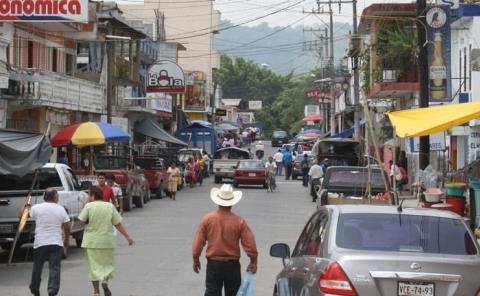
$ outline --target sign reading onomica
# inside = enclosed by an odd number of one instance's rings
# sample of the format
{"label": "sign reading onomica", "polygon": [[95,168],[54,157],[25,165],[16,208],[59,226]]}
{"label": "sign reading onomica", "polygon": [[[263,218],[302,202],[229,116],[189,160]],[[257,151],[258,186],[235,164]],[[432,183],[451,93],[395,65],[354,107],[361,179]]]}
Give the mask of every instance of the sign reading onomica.
{"label": "sign reading onomica", "polygon": [[149,67],[148,71],[148,75],[146,83],[146,92],[149,93],[185,93],[185,80],[184,73],[180,66],[175,63],[171,61],[159,61]]}

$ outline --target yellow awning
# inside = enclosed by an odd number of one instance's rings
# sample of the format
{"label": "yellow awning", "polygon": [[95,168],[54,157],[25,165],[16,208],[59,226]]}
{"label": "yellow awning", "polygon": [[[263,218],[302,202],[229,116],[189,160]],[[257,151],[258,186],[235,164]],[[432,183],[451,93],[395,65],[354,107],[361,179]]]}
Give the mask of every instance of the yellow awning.
{"label": "yellow awning", "polygon": [[474,102],[470,103],[453,104],[423,108],[413,109],[391,112],[387,113],[391,122],[395,129],[397,136],[402,138],[409,137],[414,137],[425,136],[444,131],[456,126],[458,126],[480,117],[480,102]]}

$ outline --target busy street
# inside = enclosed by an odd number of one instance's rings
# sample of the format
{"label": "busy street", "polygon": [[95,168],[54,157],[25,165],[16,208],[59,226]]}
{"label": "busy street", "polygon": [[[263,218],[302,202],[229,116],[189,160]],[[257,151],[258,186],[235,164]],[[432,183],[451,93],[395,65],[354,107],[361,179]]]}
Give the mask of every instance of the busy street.
{"label": "busy street", "polygon": [[321,0],[0,0],[0,296],[185,296],[480,296],[480,82],[480,0],[393,1]]}
{"label": "busy street", "polygon": [[[124,214],[123,221],[135,241],[134,245],[129,247],[123,237],[117,234],[117,244],[116,255],[117,269],[111,284],[111,290],[116,295],[128,296],[153,295],[201,295],[204,288],[206,261],[202,258],[202,270],[200,274],[195,274],[192,269],[191,250],[195,232],[203,215],[215,209],[209,195],[210,189],[215,186],[212,176],[204,181],[203,186],[192,188],[185,188],[178,192],[176,201],[166,198],[160,200],[154,199],[143,209],[135,209],[131,212]],[[282,265],[281,260],[269,256],[269,248],[273,243],[284,242],[293,246],[307,218],[316,210],[307,191],[301,185],[301,181],[287,181],[279,177],[277,182],[278,190],[272,194],[258,187],[246,186],[239,188],[243,193],[242,201],[232,210],[245,218],[254,232],[259,253],[258,273],[255,279],[255,292],[259,295],[269,295],[273,292],[274,279]],[[89,295],[90,287],[86,274],[84,251],[75,247],[72,240],[67,259],[62,262],[62,281],[60,295]],[[32,265],[31,257],[25,262],[25,251],[17,256],[13,266],[6,267],[7,251],[1,254],[0,274],[1,282],[1,294],[6,296],[29,295],[28,287]],[[248,258],[241,259],[243,274],[248,262]],[[266,143],[268,148],[265,154],[272,155],[275,150]]]}

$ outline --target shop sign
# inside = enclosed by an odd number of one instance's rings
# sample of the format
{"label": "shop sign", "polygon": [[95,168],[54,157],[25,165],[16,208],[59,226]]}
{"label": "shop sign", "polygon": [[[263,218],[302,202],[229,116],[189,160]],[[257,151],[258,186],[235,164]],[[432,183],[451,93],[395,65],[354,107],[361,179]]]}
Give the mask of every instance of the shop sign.
{"label": "shop sign", "polygon": [[0,0],[0,21],[19,22],[88,22],[88,0]]}
{"label": "shop sign", "polygon": [[430,6],[426,12],[427,32],[427,38],[430,42],[428,44],[429,78],[429,98],[430,102],[449,102],[452,100],[451,77],[451,41],[450,18],[450,7],[445,5],[438,5],[436,6]]}
{"label": "shop sign", "polygon": [[320,98],[321,94],[321,90],[319,89],[312,89],[306,92],[306,96],[308,99],[317,100]]}
{"label": "shop sign", "polygon": [[250,101],[248,102],[249,106],[249,110],[261,110],[262,108],[262,101]]}
{"label": "shop sign", "polygon": [[[440,132],[442,133],[438,133],[430,135],[430,151],[445,151],[446,149],[446,141],[445,132]],[[420,150],[420,141],[418,137],[414,138],[409,138],[410,144],[410,153],[417,152],[421,151]]]}
{"label": "shop sign", "polygon": [[226,116],[227,114],[227,113],[226,109],[218,109],[218,107],[215,111],[215,115],[218,116]]}
{"label": "shop sign", "polygon": [[151,109],[162,112],[172,113],[172,103],[173,99],[171,95],[170,94],[160,93],[154,93],[150,94],[147,94],[147,99],[150,99]]}
{"label": "shop sign", "polygon": [[475,126],[470,128],[470,134],[468,140],[469,162],[472,162],[476,160],[480,159],[480,126]]}
{"label": "shop sign", "polygon": [[254,113],[252,112],[237,112],[237,122],[243,124],[251,123],[254,122]]}
{"label": "shop sign", "polygon": [[183,71],[179,65],[171,61],[163,60],[165,61],[158,61],[154,64],[149,67],[147,75],[146,86],[146,93],[185,93],[185,79]]}
{"label": "shop sign", "polygon": [[320,110],[318,105],[305,105],[304,108],[304,116],[306,117],[308,116],[320,114]]}

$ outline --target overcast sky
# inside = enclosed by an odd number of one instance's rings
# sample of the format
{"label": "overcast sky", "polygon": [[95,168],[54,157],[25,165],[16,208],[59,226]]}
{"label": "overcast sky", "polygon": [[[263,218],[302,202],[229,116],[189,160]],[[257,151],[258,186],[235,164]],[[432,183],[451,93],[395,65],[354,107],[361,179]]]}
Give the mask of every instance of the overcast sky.
{"label": "overcast sky", "polygon": [[[329,21],[328,14],[322,15],[305,15],[302,11],[311,11],[317,7],[317,0],[224,0],[214,0],[215,8],[221,11],[222,15],[222,19],[227,19],[231,20],[235,23],[240,23],[286,8],[285,11],[280,12],[270,16],[249,23],[244,25],[253,26],[265,21],[272,26],[287,26],[296,23],[292,26],[301,25],[310,26]],[[332,6],[334,11],[334,21],[339,22],[352,22],[353,15],[352,10],[352,4],[341,4],[341,13],[337,4]],[[413,2],[408,0],[358,0],[357,9],[359,18],[364,8],[373,3]],[[323,5],[325,12],[328,12],[328,5]]]}

